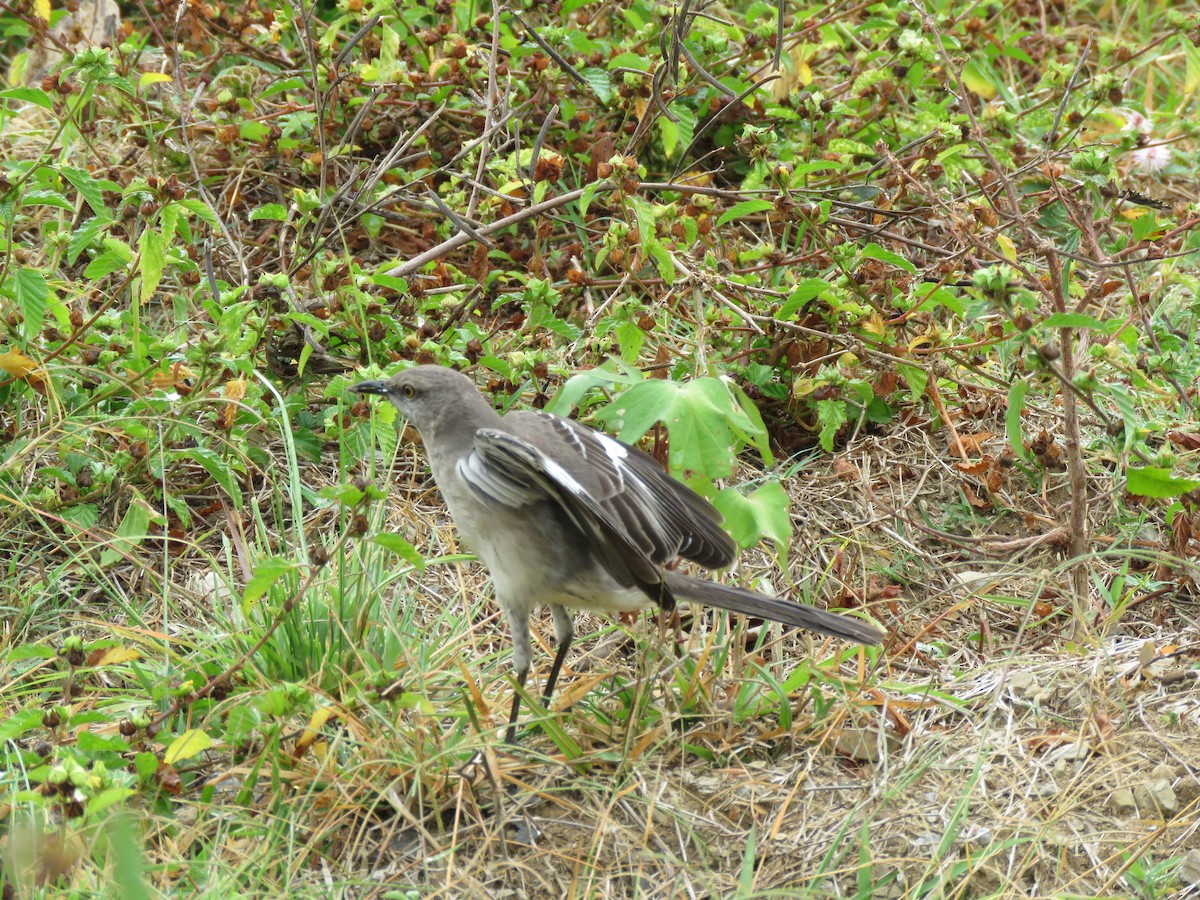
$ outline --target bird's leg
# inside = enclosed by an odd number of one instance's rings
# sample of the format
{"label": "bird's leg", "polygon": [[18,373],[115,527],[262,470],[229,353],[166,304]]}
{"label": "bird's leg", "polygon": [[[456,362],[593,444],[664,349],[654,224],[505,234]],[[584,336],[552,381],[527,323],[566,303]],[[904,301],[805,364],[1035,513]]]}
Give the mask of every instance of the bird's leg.
{"label": "bird's leg", "polygon": [[531,667],[532,655],[528,615],[528,609],[522,606],[502,604],[510,625],[510,629],[513,642],[513,663],[515,671],[515,683],[513,700],[504,742],[515,745],[515,736],[521,700],[521,695]]}
{"label": "bird's leg", "polygon": [[545,687],[542,699],[544,707],[549,708],[551,697],[567,653],[572,642],[573,636],[573,615],[563,607],[556,604],[550,607],[553,617],[555,626],[557,649]]}
{"label": "bird's leg", "polygon": [[505,737],[505,744],[516,745],[515,735],[521,700],[521,695],[529,673],[528,667],[517,670],[515,674],[515,684],[512,704]]}

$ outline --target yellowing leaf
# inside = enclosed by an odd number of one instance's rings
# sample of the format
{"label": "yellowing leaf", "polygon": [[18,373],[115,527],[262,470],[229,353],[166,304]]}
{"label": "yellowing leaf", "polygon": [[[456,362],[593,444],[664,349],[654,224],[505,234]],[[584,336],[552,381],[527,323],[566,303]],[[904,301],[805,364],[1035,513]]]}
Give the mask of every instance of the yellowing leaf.
{"label": "yellowing leaf", "polygon": [[209,749],[213,746],[213,739],[205,732],[198,729],[193,729],[185,732],[175,739],[169,746],[164,754],[163,762],[168,765],[173,765],[180,761],[192,758]]}
{"label": "yellowing leaf", "polygon": [[883,336],[886,331],[882,316],[878,313],[875,313],[860,321],[860,327],[869,334],[877,336]]}
{"label": "yellowing leaf", "polygon": [[37,363],[17,351],[10,350],[0,354],[0,368],[11,376],[23,379],[31,372],[37,368]]}
{"label": "yellowing leaf", "polygon": [[193,373],[184,363],[173,363],[165,372],[157,371],[151,377],[151,381],[155,388],[165,391],[173,391],[182,383],[193,377]]}
{"label": "yellowing leaf", "polygon": [[246,392],[247,384],[246,380],[242,378],[233,379],[226,383],[224,387],[224,395],[227,400],[235,402],[244,399]]}
{"label": "yellowing leaf", "polygon": [[1017,259],[1015,244],[1007,235],[1001,234],[997,234],[997,242],[1002,254],[1010,263],[1016,263]]}
{"label": "yellowing leaf", "polygon": [[996,96],[997,90],[992,82],[973,60],[964,67],[962,75],[962,82],[966,88],[984,100],[991,100]]}
{"label": "yellowing leaf", "polygon": [[115,665],[142,658],[140,652],[135,649],[117,646],[103,649],[100,653],[88,659],[88,664],[92,666],[98,666]]}
{"label": "yellowing leaf", "polygon": [[23,380],[43,396],[47,395],[48,389],[44,370],[33,360],[14,350],[10,350],[0,353],[0,370],[13,377]]}
{"label": "yellowing leaf", "polygon": [[320,736],[322,728],[335,711],[330,707],[322,707],[315,710],[306,727],[297,741],[292,753],[293,759],[300,759],[316,741]]}
{"label": "yellowing leaf", "polygon": [[33,8],[36,16],[45,22],[49,22],[51,15],[51,7],[50,0],[34,0],[33,4]]}
{"label": "yellowing leaf", "polygon": [[172,81],[172,77],[165,73],[147,72],[142,74],[139,79],[139,91],[151,85]]}

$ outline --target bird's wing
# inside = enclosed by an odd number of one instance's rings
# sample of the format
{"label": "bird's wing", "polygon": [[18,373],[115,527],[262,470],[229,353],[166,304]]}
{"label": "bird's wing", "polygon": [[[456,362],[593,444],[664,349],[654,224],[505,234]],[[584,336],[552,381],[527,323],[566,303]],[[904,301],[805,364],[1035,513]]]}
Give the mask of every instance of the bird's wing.
{"label": "bird's wing", "polygon": [[711,569],[722,568],[732,563],[736,553],[736,544],[720,526],[722,516],[708,501],[666,473],[655,459],[635,448],[569,419],[540,412],[522,414],[524,428],[533,420],[555,439],[544,442],[556,450],[555,461],[586,487],[594,498],[640,545],[652,548],[651,557],[660,565],[681,557]]}
{"label": "bird's wing", "polygon": [[[683,484],[668,476],[653,458],[632,447],[568,419],[540,412],[517,412],[505,416],[505,434],[519,434],[525,443],[534,446],[541,461],[536,467],[564,488],[576,486],[609,525],[624,534],[643,556],[659,567],[682,556],[707,568],[721,568],[732,563],[737,546],[720,526],[721,516],[710,503]],[[508,485],[520,479],[509,478]]]}
{"label": "bird's wing", "polygon": [[560,464],[529,442],[506,430],[485,428],[475,432],[474,450],[460,460],[457,471],[469,487],[491,502],[515,509],[551,502],[562,510],[583,536],[585,545],[596,560],[619,583],[639,588],[665,608],[675,605],[663,582],[661,563],[649,553],[636,534],[631,534],[585,486]]}

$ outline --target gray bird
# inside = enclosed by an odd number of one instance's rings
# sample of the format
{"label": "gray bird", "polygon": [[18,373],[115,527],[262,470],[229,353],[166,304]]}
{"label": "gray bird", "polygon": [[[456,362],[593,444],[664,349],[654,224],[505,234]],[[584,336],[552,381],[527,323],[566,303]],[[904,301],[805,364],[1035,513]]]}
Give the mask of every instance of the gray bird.
{"label": "gray bird", "polygon": [[[491,573],[496,598],[510,624],[516,682],[523,687],[533,662],[528,617],[536,606],[550,607],[558,645],[542,699],[548,704],[573,636],[572,609],[585,609],[612,613],[639,610],[653,603],[667,612],[683,599],[803,628],[864,645],[880,644],[883,634],[865,622],[745,589],[718,584],[664,568],[679,557],[711,569],[726,567],[735,559],[736,543],[720,528],[721,516],[707,500],[665,473],[650,455],[569,419],[538,411],[497,413],[468,377],[452,369],[429,365],[410,368],[389,379],[365,381],[350,387],[353,392],[387,397],[420,433],[433,474],[460,534]],[[515,691],[505,739],[512,744],[521,701]]]}

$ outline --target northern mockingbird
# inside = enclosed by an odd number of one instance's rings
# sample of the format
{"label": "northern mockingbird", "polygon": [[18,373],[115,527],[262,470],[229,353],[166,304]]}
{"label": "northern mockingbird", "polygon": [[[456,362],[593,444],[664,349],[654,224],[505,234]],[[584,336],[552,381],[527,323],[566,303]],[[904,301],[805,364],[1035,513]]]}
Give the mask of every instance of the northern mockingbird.
{"label": "northern mockingbird", "polygon": [[[460,534],[491,573],[496,598],[510,624],[516,682],[523,687],[532,663],[529,614],[537,605],[551,608],[558,645],[542,698],[547,705],[573,636],[571,608],[615,612],[639,610],[653,603],[667,612],[683,599],[816,631],[852,642],[878,645],[883,634],[864,622],[748,590],[718,584],[664,568],[680,557],[710,569],[728,566],[735,558],[736,544],[720,527],[721,515],[707,500],[665,473],[651,456],[574,421],[540,411],[498,414],[466,376],[452,369],[429,365],[413,367],[389,379],[365,381],[350,387],[353,392],[387,397],[420,433],[432,472]],[[515,693],[505,739],[512,743],[520,705],[520,690]]]}

